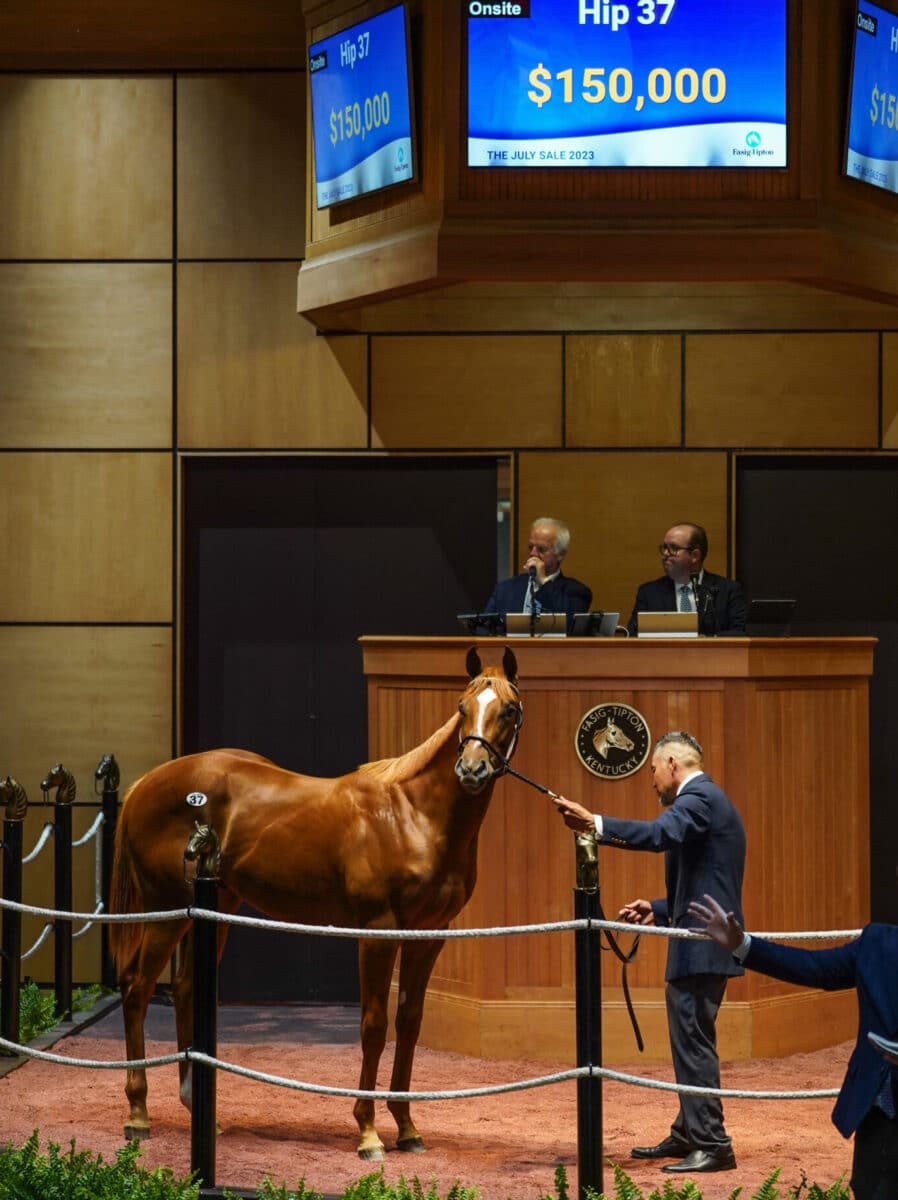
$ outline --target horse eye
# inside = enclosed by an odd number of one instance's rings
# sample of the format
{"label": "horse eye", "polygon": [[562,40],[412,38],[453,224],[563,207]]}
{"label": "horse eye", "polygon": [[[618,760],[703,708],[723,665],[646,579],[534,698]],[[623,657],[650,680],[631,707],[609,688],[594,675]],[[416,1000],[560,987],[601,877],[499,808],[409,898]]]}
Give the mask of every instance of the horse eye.
{"label": "horse eye", "polygon": [[513,718],[516,714],[517,710],[516,707],[517,706],[510,702],[505,706],[504,713],[505,717],[509,719]]}
{"label": "horse eye", "polygon": [[461,715],[464,716],[466,715],[464,703],[459,701],[458,705],[458,709]]}

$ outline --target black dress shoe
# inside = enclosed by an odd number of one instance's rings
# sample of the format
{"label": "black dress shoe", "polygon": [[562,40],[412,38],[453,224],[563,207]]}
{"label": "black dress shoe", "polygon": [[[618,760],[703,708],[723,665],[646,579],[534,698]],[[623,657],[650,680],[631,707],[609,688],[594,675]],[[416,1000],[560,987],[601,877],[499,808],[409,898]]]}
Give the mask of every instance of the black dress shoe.
{"label": "black dress shoe", "polygon": [[681,1162],[667,1164],[660,1169],[664,1172],[690,1174],[732,1170],[736,1168],[736,1162],[734,1153],[730,1147],[722,1147],[717,1151],[709,1151],[698,1149],[691,1151]]}
{"label": "black dress shoe", "polygon": [[655,1146],[645,1147],[633,1147],[631,1151],[632,1157],[642,1159],[675,1158],[684,1158],[690,1154],[692,1148],[672,1136],[668,1136]]}

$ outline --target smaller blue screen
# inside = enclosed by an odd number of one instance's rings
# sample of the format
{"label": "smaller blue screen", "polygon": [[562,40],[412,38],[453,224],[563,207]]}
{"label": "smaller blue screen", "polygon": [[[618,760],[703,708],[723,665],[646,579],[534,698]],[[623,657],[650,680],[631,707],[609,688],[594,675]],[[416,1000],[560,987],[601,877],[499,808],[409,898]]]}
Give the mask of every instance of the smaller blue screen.
{"label": "smaller blue screen", "polygon": [[898,191],[898,17],[876,5],[860,0],[857,6],[845,171],[847,175],[893,192]]}
{"label": "smaller blue screen", "polygon": [[317,208],[322,208],[414,178],[412,126],[412,99],[405,6],[399,5],[311,45],[309,63]]}

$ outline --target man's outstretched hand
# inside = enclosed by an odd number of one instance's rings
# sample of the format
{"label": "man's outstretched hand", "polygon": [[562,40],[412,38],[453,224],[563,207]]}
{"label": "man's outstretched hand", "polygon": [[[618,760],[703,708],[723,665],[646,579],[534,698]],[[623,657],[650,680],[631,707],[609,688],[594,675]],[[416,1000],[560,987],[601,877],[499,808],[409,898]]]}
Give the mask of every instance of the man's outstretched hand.
{"label": "man's outstretched hand", "polygon": [[705,932],[721,945],[732,952],[743,942],[744,931],[732,912],[727,913],[712,896],[704,894],[704,904],[697,901],[689,902],[688,913],[700,923],[697,932]]}

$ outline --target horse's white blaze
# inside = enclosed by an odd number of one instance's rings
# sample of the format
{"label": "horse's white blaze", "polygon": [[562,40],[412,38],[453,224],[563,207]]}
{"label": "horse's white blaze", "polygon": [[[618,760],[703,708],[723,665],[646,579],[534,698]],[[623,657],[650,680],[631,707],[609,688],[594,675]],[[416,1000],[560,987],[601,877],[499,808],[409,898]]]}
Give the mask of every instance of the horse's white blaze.
{"label": "horse's white blaze", "polygon": [[476,698],[477,706],[476,718],[474,723],[473,736],[484,738],[484,731],[485,713],[490,704],[497,699],[497,693],[491,686],[487,686]]}

